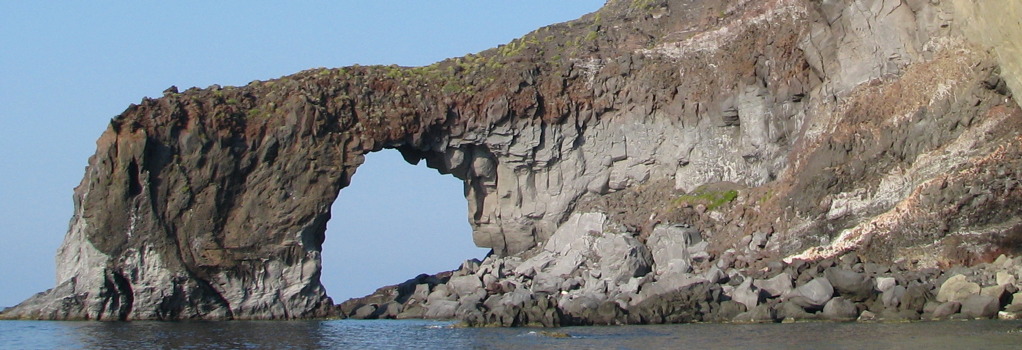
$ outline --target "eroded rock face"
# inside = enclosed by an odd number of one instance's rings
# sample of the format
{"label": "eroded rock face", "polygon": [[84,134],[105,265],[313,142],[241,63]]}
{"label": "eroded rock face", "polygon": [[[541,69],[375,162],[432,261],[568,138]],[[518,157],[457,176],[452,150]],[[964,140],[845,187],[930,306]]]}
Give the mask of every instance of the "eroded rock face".
{"label": "eroded rock face", "polygon": [[[430,167],[464,180],[474,242],[501,257],[498,274],[459,279],[455,289],[508,288],[507,275],[529,276],[530,293],[511,291],[492,305],[526,314],[503,314],[507,324],[554,321],[552,314],[527,314],[524,305],[564,305],[575,320],[620,320],[626,308],[663,310],[662,302],[700,306],[702,296],[734,292],[716,285],[742,268],[767,269],[856,252],[866,260],[928,267],[980,262],[1016,248],[1022,229],[1021,145],[1022,109],[1009,97],[1019,78],[1002,51],[989,52],[975,32],[997,31],[1000,39],[1022,36],[1011,24],[963,27],[986,9],[977,2],[897,1],[893,0],[615,1],[577,21],[546,27],[499,48],[425,67],[355,67],[309,70],[289,77],[242,86],[166,91],[163,98],[142,100],[111,121],[75,194],[75,213],[58,256],[58,286],[4,312],[3,317],[62,319],[259,319],[322,317],[335,310],[319,282],[321,245],[332,202],[368,153],[394,147],[411,162],[425,160]],[[377,305],[362,313],[465,315],[487,295],[441,295],[404,309]],[[685,312],[635,319],[636,323],[690,320],[694,314]],[[770,311],[748,300],[722,314]],[[752,292],[765,288],[751,282],[737,285]],[[700,242],[671,230],[698,232]],[[553,291],[585,290],[557,298]]]}

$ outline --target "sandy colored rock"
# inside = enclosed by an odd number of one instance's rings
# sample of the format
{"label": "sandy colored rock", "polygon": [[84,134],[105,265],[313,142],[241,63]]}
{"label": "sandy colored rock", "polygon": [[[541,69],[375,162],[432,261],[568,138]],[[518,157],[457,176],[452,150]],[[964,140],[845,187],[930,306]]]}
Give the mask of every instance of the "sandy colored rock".
{"label": "sandy colored rock", "polygon": [[978,294],[981,292],[981,288],[978,283],[969,282],[965,275],[956,275],[949,278],[942,284],[936,297],[937,302],[962,301],[969,297],[969,296]]}

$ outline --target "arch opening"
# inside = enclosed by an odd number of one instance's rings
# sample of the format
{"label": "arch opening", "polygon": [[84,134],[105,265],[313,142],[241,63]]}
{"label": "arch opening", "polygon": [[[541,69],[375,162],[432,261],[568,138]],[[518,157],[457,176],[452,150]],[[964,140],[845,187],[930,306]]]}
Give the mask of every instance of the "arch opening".
{"label": "arch opening", "polygon": [[471,228],[468,222],[463,182],[452,175],[442,175],[421,162],[417,165],[410,165],[398,150],[389,149],[367,154],[365,163],[359,166],[351,180],[351,185],[342,189],[332,206],[322,249],[322,270],[320,279],[328,294],[336,303],[370,294],[380,287],[401,283],[422,273],[433,274],[458,268],[463,261],[474,258],[481,259],[490,252],[490,248],[477,248],[473,242]]}

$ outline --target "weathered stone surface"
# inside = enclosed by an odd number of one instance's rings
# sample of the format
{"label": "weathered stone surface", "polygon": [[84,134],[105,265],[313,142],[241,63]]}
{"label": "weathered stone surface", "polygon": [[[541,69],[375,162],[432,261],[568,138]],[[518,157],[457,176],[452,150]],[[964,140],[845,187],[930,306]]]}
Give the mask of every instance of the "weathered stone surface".
{"label": "weathered stone surface", "polygon": [[902,299],[905,295],[907,289],[902,286],[895,286],[882,293],[881,300],[884,306],[888,308],[896,308],[900,306],[902,302]]}
{"label": "weathered stone surface", "polygon": [[689,252],[689,247],[695,243],[693,237],[699,237],[698,231],[694,229],[678,226],[671,226],[661,225],[654,228],[647,241],[655,266],[655,272],[660,275],[690,272],[692,261]]}
{"label": "weathered stone surface", "polygon": [[[835,293],[856,301],[873,292],[872,276],[902,269],[895,261],[922,268],[990,261],[984,253],[1015,250],[1022,214],[1022,111],[1012,99],[1021,79],[1015,54],[1022,31],[1014,20],[1022,5],[991,6],[979,1],[776,1],[668,0],[648,2],[613,0],[597,13],[570,23],[550,26],[496,49],[416,68],[374,66],[311,70],[247,86],[167,91],[162,98],[144,100],[111,120],[74,195],[75,212],[58,256],[57,287],[0,314],[4,318],[83,319],[268,319],[324,317],[336,311],[319,281],[321,246],[332,202],[370,152],[391,149],[463,181],[474,243],[494,250],[493,256],[519,258],[502,272],[486,271],[486,262],[465,265],[455,283],[429,293],[399,286],[393,290],[406,313],[413,298],[432,317],[459,315],[477,323],[557,325],[561,319],[556,301],[565,296],[598,300],[598,312],[571,316],[570,322],[603,322],[611,318],[650,323],[693,321],[710,317],[725,288],[716,282],[735,278],[731,287],[789,269],[797,287],[781,299],[812,309],[823,308]],[[908,318],[930,299],[928,288],[907,283],[895,314]],[[937,300],[954,302],[981,291],[954,276],[940,288]],[[536,293],[527,301],[484,305],[490,294],[513,295],[524,288]],[[802,260],[816,262],[811,271],[792,266]],[[707,270],[709,265],[727,271],[728,279]],[[763,314],[764,303],[747,312]]]}
{"label": "weathered stone surface", "polygon": [[777,321],[776,311],[769,305],[764,304],[756,307],[746,312],[737,315],[733,320],[733,322],[740,323],[772,323]]}
{"label": "weathered stone surface", "polygon": [[[803,285],[796,288],[784,298],[799,303],[803,302],[809,304],[802,307],[811,306],[822,307],[834,296],[834,289],[826,278],[816,278]],[[794,300],[798,297],[798,301]]]}
{"label": "weathered stone surface", "polygon": [[835,267],[831,267],[826,270],[824,274],[828,281],[830,282],[837,293],[846,299],[857,301],[862,301],[868,298],[872,293],[874,284],[873,280],[863,274]]}
{"label": "weathered stone surface", "polygon": [[885,292],[891,288],[893,288],[897,283],[896,279],[892,277],[877,277],[876,280],[876,290],[881,292]]}
{"label": "weathered stone surface", "polygon": [[992,318],[996,317],[1000,307],[999,301],[993,297],[982,295],[971,295],[963,300],[961,303],[961,313],[973,318]]}
{"label": "weathered stone surface", "polygon": [[783,320],[808,320],[815,319],[816,315],[808,312],[801,306],[794,302],[786,301],[778,304],[776,308],[777,312],[776,313],[777,317]]}
{"label": "weathered stone surface", "polygon": [[757,307],[762,299],[759,288],[753,286],[753,279],[750,278],[745,280],[742,284],[736,287],[732,293],[732,299],[746,306],[747,310],[752,310]]}
{"label": "weathered stone surface", "polygon": [[641,277],[650,272],[653,262],[649,250],[635,238],[621,234],[612,234],[601,237],[595,244],[594,248],[600,258],[599,263],[602,278],[608,279],[616,284],[623,284],[633,277]]}
{"label": "weathered stone surface", "polygon": [[978,294],[981,292],[981,288],[978,283],[969,282],[965,275],[956,275],[947,279],[941,286],[936,297],[938,302],[959,301],[963,301],[969,296]]}
{"label": "weathered stone surface", "polygon": [[915,284],[906,288],[904,295],[901,296],[900,304],[899,308],[902,310],[909,310],[918,313],[923,312],[926,304],[931,301],[935,300],[935,296],[930,292],[928,287],[923,285]]}
{"label": "weathered stone surface", "polygon": [[793,288],[791,275],[787,273],[782,273],[771,278],[763,280],[754,280],[753,285],[772,297],[777,297],[790,292]]}
{"label": "weathered stone surface", "polygon": [[424,315],[425,318],[436,319],[450,319],[454,317],[458,309],[459,304],[457,301],[441,300],[428,303]]}
{"label": "weathered stone surface", "polygon": [[933,311],[932,318],[937,319],[946,319],[952,315],[961,312],[962,303],[955,301],[942,304]]}
{"label": "weathered stone surface", "polygon": [[996,283],[998,286],[1011,285],[1015,285],[1017,281],[1016,277],[1012,274],[1004,271],[1000,271],[996,273]]}
{"label": "weathered stone surface", "polygon": [[859,315],[857,308],[853,302],[842,297],[836,297],[828,301],[824,307],[822,313],[823,318],[831,320],[855,320]]}
{"label": "weathered stone surface", "polygon": [[457,296],[466,296],[474,293],[482,289],[483,285],[481,280],[476,275],[467,275],[463,276],[459,276],[453,277],[448,281],[447,285],[451,288],[453,293]]}

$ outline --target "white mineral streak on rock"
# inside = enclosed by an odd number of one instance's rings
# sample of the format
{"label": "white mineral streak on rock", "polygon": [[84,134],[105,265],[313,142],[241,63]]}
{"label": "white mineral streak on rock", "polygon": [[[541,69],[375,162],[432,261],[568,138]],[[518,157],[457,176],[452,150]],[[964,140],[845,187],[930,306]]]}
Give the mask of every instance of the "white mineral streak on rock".
{"label": "white mineral streak on rock", "polygon": [[919,155],[911,168],[901,171],[894,171],[882,180],[880,185],[872,196],[855,197],[851,195],[840,196],[840,201],[835,201],[828,215],[837,217],[849,214],[864,215],[872,208],[882,208],[884,204],[898,202],[893,208],[842,232],[839,236],[827,245],[810,248],[800,253],[786,257],[784,261],[789,263],[795,260],[815,260],[836,256],[862,246],[872,238],[891,234],[891,228],[907,217],[915,214],[920,191],[928,186],[934,186],[946,181],[946,177],[941,175],[949,169],[956,169],[967,163],[977,162],[981,158],[989,156],[992,150],[978,147],[983,141],[983,136],[1002,123],[1008,115],[998,114],[986,119],[978,126],[965,131],[956,139],[945,147]]}
{"label": "white mineral streak on rock", "polygon": [[[651,49],[644,49],[637,51],[647,55],[661,55],[676,59],[682,59],[693,53],[712,51],[716,51],[726,42],[732,41],[748,27],[759,26],[766,22],[781,20],[796,20],[807,16],[807,10],[800,1],[792,0],[781,0],[779,1],[764,1],[757,5],[763,7],[763,12],[750,18],[737,18],[715,30],[698,33],[687,39],[679,42],[670,42],[661,44]],[[731,7],[743,6],[750,1],[746,1]]]}

